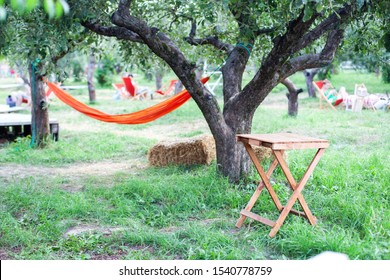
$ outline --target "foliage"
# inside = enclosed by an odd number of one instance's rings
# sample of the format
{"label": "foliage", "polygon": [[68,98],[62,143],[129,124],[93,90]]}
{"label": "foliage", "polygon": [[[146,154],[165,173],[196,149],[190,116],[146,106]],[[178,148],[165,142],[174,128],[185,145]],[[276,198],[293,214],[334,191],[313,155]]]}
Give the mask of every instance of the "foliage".
{"label": "foliage", "polygon": [[0,21],[5,20],[7,16],[7,8],[17,12],[21,15],[31,13],[35,8],[39,7],[43,7],[44,10],[50,18],[59,18],[65,14],[69,13],[69,7],[68,3],[64,0],[4,0],[0,0]]}
{"label": "foliage", "polygon": [[390,65],[389,65],[390,63],[387,63],[387,65],[382,66],[382,77],[384,82],[390,84]]}
{"label": "foliage", "polygon": [[96,72],[95,73],[97,80],[100,86],[107,86],[111,85],[113,78],[113,74],[116,73],[115,68],[116,63],[112,57],[108,55],[106,55],[99,61]]}
{"label": "foliage", "polygon": [[23,64],[26,69],[31,62],[36,61],[40,61],[40,68],[43,75],[55,72],[60,76],[64,76],[64,69],[60,69],[55,66],[57,61],[74,48],[75,44],[81,39],[82,33],[79,26],[72,21],[69,17],[64,17],[59,20],[51,20],[37,8],[34,13],[30,13],[22,16],[14,12],[9,14],[7,21],[0,27],[0,32],[2,36],[3,46],[0,50],[0,53],[5,54],[10,61],[15,63],[18,62]]}

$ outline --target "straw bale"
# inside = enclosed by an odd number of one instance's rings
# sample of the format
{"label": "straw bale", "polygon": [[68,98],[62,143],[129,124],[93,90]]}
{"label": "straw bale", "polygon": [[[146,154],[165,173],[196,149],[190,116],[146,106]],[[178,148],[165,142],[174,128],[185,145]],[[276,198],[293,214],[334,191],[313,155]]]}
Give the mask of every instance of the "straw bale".
{"label": "straw bale", "polygon": [[216,157],[214,137],[207,135],[203,135],[197,137],[184,139],[168,142],[163,141],[157,144],[150,149],[148,153],[148,160],[150,165],[155,166],[164,166],[172,164],[175,165],[183,165],[204,164],[209,165]]}
{"label": "straw bale", "polygon": [[[271,158],[272,160],[275,158],[273,154],[271,149],[266,147],[258,146],[251,145],[260,163],[266,159],[267,159]],[[287,158],[287,153],[286,151],[283,155],[283,159],[287,162],[288,156]]]}
{"label": "straw bale", "polygon": [[260,163],[266,159],[267,159],[273,156],[272,151],[271,149],[266,147],[254,146],[252,144],[252,149],[254,150],[255,154],[258,159]]}
{"label": "straw bale", "polygon": [[[163,141],[158,143],[151,148],[148,153],[148,161],[151,166],[183,165],[203,164],[208,165],[216,158],[215,139],[210,135],[203,135],[200,136],[172,141]],[[270,148],[255,146],[251,146],[260,162],[261,162],[269,158],[273,158],[272,152]]]}

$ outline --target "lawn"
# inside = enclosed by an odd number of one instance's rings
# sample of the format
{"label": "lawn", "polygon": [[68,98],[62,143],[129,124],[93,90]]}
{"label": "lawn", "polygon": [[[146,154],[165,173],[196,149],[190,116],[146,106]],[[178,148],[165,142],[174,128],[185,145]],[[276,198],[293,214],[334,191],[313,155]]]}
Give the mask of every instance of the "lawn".
{"label": "lawn", "polygon": [[[350,259],[390,260],[390,147],[390,112],[365,110],[360,113],[319,109],[318,99],[308,98],[306,92],[300,94],[298,116],[294,118],[287,117],[287,101],[284,88],[280,87],[269,95],[257,111],[253,121],[253,133],[291,132],[328,139],[331,143],[302,193],[319,223],[314,227],[300,217],[289,215],[275,238],[268,238],[270,228],[248,219],[240,229],[235,228],[235,223],[254,190],[258,176],[253,173],[248,180],[232,186],[225,178],[216,175],[215,162],[208,166],[173,166],[158,168],[148,166],[147,151],[160,140],[170,140],[211,133],[194,101],[190,101],[174,112],[152,123],[134,126],[108,124],[87,118],[53,98],[50,104],[50,116],[58,119],[60,124],[59,142],[51,142],[45,150],[30,149],[29,139],[18,139],[15,143],[0,143],[0,259],[178,259],[259,259],[306,259],[325,251],[334,251],[347,254]],[[109,113],[123,113],[139,110],[162,100],[158,99],[144,101],[112,100],[113,89],[98,89],[95,107]],[[343,73],[331,79],[336,87],[345,86],[352,91],[358,74],[368,87],[375,87],[375,92],[387,92],[390,87],[373,75],[362,73]],[[288,152],[287,158],[290,168],[297,177],[302,176],[314,150]],[[253,211],[275,220],[277,214],[267,192],[263,192]],[[290,195],[278,168],[272,178],[282,202]],[[81,101],[87,102],[87,92],[80,90],[71,93]],[[299,87],[304,85],[303,74],[292,77]],[[0,91],[0,100],[4,100],[8,92]]]}

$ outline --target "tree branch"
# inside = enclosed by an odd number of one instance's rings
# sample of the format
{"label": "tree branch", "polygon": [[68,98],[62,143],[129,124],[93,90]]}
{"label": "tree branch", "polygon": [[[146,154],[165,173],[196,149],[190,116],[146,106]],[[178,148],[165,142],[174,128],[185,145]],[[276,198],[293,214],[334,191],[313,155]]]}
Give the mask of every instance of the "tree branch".
{"label": "tree branch", "polygon": [[332,62],[336,51],[342,39],[344,34],[344,30],[340,29],[329,31],[326,43],[321,52],[317,54],[311,54],[299,56],[291,59],[288,63],[284,64],[280,71],[279,81],[299,71],[302,71],[306,69],[323,67],[327,65]]}
{"label": "tree branch", "polygon": [[144,42],[141,37],[137,34],[127,29],[122,27],[113,26],[107,27],[109,26],[103,26],[98,23],[94,23],[89,21],[84,21],[80,23],[88,29],[100,35],[111,37],[116,37],[117,39],[126,40],[139,43],[144,43]]}
{"label": "tree branch", "polygon": [[195,21],[192,17],[191,20],[191,28],[189,36],[184,38],[185,41],[191,45],[195,46],[202,45],[210,45],[214,46],[217,50],[221,50],[226,52],[227,53],[231,52],[234,48],[231,44],[225,43],[219,40],[217,36],[210,36],[200,39],[195,39],[197,26]]}
{"label": "tree branch", "polygon": [[218,50],[221,50],[226,52],[227,53],[231,52],[234,48],[235,47],[230,44],[221,42],[216,36],[209,36],[202,39],[197,39],[189,37],[185,37],[184,40],[191,45],[195,46],[202,45],[210,45],[214,47]]}
{"label": "tree branch", "polygon": [[254,32],[255,36],[257,37],[263,35],[263,34],[267,34],[271,33],[275,31],[275,28],[273,27],[269,28],[265,28],[259,29],[255,31]]}
{"label": "tree branch", "polygon": [[332,14],[312,30],[303,36],[301,38],[294,46],[293,52],[296,52],[306,47],[311,44],[322,36],[327,32],[331,30],[336,29],[342,24],[346,22],[351,18],[352,6],[347,4],[342,8],[341,8],[336,12]]}

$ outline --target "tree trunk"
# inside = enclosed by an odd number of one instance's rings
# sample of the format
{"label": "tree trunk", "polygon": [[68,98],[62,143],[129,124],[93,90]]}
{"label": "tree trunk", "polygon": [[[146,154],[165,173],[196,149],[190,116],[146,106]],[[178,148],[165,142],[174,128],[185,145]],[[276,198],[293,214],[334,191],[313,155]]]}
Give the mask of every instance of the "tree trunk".
{"label": "tree trunk", "polygon": [[248,155],[242,143],[237,143],[236,138],[236,134],[250,134],[253,116],[254,113],[246,112],[239,112],[232,110],[228,110],[223,114],[227,125],[224,130],[225,133],[213,134],[216,142],[217,162],[217,171],[223,175],[228,177],[230,182],[237,182],[241,179],[247,177],[252,165]]}
{"label": "tree trunk", "polygon": [[174,94],[175,95],[181,91],[182,91],[184,87],[181,81],[179,79],[177,83],[175,83]]}
{"label": "tree trunk", "polygon": [[42,148],[46,146],[50,133],[49,122],[48,105],[44,88],[44,85],[42,81],[42,77],[38,73],[40,72],[37,65],[31,64],[33,65],[29,68],[30,82],[31,80],[32,115],[31,126],[32,135],[31,146],[36,147]]}
{"label": "tree trunk", "polygon": [[156,90],[161,90],[162,88],[162,82],[163,74],[161,70],[157,69],[155,71],[155,78],[156,86]]}
{"label": "tree trunk", "polygon": [[287,79],[286,79],[282,81],[282,84],[285,85],[289,92],[287,95],[286,93],[286,95],[288,99],[288,115],[291,116],[297,116],[298,112],[298,94],[302,92],[304,90],[300,89],[297,89],[295,85],[293,84],[291,80]]}
{"label": "tree trunk", "polygon": [[318,68],[314,68],[316,69],[308,69],[303,71],[303,73],[305,77],[307,88],[308,93],[309,97],[313,97],[314,98],[316,97],[316,93],[313,86],[313,82],[314,76],[318,73],[320,69]]}
{"label": "tree trunk", "polygon": [[95,55],[92,53],[89,58],[89,60],[87,70],[87,82],[88,86],[89,98],[90,103],[92,103],[96,102],[96,92],[93,80],[94,74],[96,67],[96,62]]}

